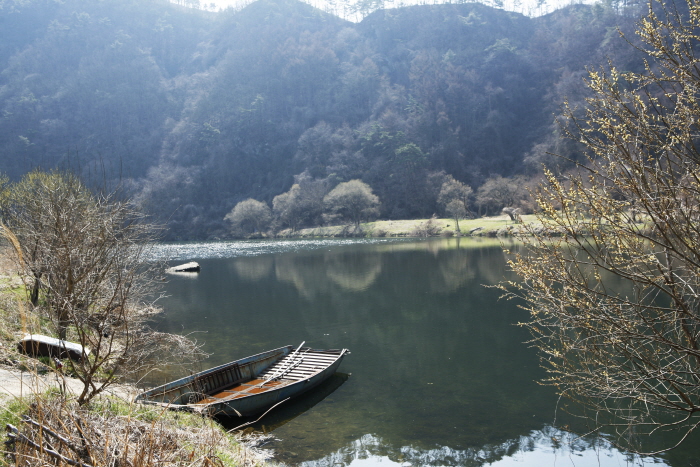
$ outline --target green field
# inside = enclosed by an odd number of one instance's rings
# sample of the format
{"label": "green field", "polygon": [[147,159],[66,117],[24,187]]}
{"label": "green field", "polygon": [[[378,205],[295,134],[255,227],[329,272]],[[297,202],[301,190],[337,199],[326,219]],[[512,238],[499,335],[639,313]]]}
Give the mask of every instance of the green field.
{"label": "green field", "polygon": [[[299,237],[332,237],[358,235],[369,237],[410,237],[433,236],[456,236],[456,225],[454,219],[442,218],[432,219],[400,220],[382,220],[360,224],[361,232],[355,233],[353,226],[341,225],[301,229],[295,232],[283,231],[280,236]],[[511,235],[522,230],[524,225],[538,223],[535,215],[528,215],[522,216],[523,224],[515,224],[507,215],[459,220],[461,236],[504,236]],[[431,229],[426,228],[430,221]]]}

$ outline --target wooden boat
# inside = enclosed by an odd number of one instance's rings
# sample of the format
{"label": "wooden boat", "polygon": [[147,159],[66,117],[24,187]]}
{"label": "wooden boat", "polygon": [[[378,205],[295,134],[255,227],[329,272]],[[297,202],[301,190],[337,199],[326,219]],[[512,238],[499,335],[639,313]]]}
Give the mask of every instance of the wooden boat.
{"label": "wooden boat", "polygon": [[90,355],[90,350],[78,344],[43,335],[33,334],[27,334],[17,345],[17,351],[36,357],[46,357],[69,358],[76,361],[81,361],[84,357]]}
{"label": "wooden boat", "polygon": [[135,402],[160,405],[165,407],[206,413],[210,415],[243,416],[252,416],[260,413],[285,399],[296,396],[313,388],[334,374],[348,350],[320,350],[303,347],[304,342],[296,348],[290,345],[258,354],[219,366],[169,383],[142,393],[136,397]]}
{"label": "wooden boat", "polygon": [[190,273],[194,272],[198,273],[201,269],[200,265],[196,262],[189,262],[187,263],[172,267],[167,269],[166,272],[177,273]]}

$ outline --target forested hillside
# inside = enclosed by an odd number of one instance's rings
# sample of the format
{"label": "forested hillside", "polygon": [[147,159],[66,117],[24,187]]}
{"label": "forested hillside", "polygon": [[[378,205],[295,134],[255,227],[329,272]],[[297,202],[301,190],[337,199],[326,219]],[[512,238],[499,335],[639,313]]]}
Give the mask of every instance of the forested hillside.
{"label": "forested hillside", "polygon": [[[449,175],[477,190],[501,177],[531,176],[544,163],[562,165],[548,151],[576,158],[575,144],[561,139],[554,118],[562,101],[584,102],[582,82],[586,65],[600,66],[611,56],[624,70],[640,66],[631,47],[619,38],[616,27],[629,30],[636,16],[632,6],[621,12],[605,5],[575,5],[536,19],[474,3],[414,6],[374,12],[356,25],[294,0],[258,0],[242,10],[215,13],[183,8],[161,0],[0,0],[0,170],[15,179],[35,167],[71,169],[94,183],[126,185],[147,208],[169,224],[169,238],[207,238],[227,235],[225,216],[238,202],[251,197],[268,203],[297,183],[300,189],[323,196],[340,183],[359,178],[371,187],[380,200],[382,218],[426,217],[440,210],[437,200],[441,183]],[[481,201],[482,212],[503,207]],[[319,223],[321,218],[309,216],[302,223]]]}

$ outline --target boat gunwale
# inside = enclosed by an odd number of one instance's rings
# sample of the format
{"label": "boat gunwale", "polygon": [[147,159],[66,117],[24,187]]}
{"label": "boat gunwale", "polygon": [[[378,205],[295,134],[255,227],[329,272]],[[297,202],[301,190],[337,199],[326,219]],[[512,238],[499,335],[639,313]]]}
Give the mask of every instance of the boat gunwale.
{"label": "boat gunwale", "polygon": [[[156,395],[164,395],[180,389],[196,380],[220,370],[223,370],[234,366],[256,361],[263,360],[263,356],[279,352],[283,352],[282,358],[289,354],[294,346],[288,345],[281,347],[266,351],[226,363],[189,375],[142,392],[135,397],[134,402],[146,403],[165,404],[171,406],[183,406],[188,405],[169,402],[165,402],[155,401],[150,398]],[[289,352],[284,354],[285,349]]]}
{"label": "boat gunwale", "polygon": [[[245,400],[252,396],[270,395],[293,387],[300,383],[306,383],[313,378],[327,371],[332,367],[337,367],[344,356],[350,353],[348,349],[318,349],[308,348],[308,351],[326,354],[335,358],[318,371],[298,380],[289,380],[289,384],[280,385],[263,392],[247,394],[241,397],[210,402],[205,404],[197,403],[179,403],[170,401],[166,402],[152,399],[156,397],[162,397],[172,392],[180,390],[198,379],[219,371],[223,371],[230,367],[264,360],[273,356],[278,353],[282,354],[271,365],[271,366],[290,355],[294,348],[293,344],[266,351],[223,364],[167,383],[143,392],[136,396],[134,402],[152,405],[156,405],[176,409],[200,411],[209,409],[213,406],[225,404],[235,401]],[[220,394],[223,390],[206,395]]]}
{"label": "boat gunwale", "polygon": [[[220,400],[204,403],[199,402],[188,404],[180,404],[183,406],[208,407],[221,404],[225,404],[234,401],[241,401],[251,397],[271,394],[294,387],[295,385],[305,383],[322,373],[327,371],[334,366],[339,366],[340,362],[345,355],[349,353],[348,349],[324,349],[325,352],[338,352],[334,360],[326,365],[321,369],[301,379],[286,379],[282,378],[281,381],[286,381],[288,383],[271,387],[268,390],[256,393],[247,393],[241,397],[229,398],[223,398]],[[319,349],[309,349],[312,351],[322,351]]]}
{"label": "boat gunwale", "polygon": [[[211,402],[206,404],[189,404],[177,406],[178,409],[207,414],[214,416],[231,416],[235,415],[245,417],[260,413],[266,408],[274,406],[286,400],[300,395],[316,387],[336,372],[344,357],[351,352],[347,349],[332,349],[339,352],[337,359],[321,370],[305,378],[294,381],[289,384],[271,388],[267,391],[238,398]],[[235,408],[239,403],[245,405],[245,401],[266,400],[245,408],[241,407]],[[290,396],[284,397],[279,395],[283,392],[288,392]],[[248,396],[258,396],[253,398]]]}

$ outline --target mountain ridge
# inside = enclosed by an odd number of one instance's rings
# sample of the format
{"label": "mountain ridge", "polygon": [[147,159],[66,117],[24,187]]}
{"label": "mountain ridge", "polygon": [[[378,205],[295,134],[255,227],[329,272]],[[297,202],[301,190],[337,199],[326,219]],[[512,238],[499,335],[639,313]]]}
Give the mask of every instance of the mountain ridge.
{"label": "mountain ridge", "polygon": [[224,216],[238,202],[250,197],[269,202],[300,181],[328,187],[357,177],[370,184],[382,201],[382,218],[424,217],[439,210],[435,185],[442,172],[477,189],[493,176],[528,175],[554,150],[576,158],[576,146],[562,141],[552,121],[564,96],[583,103],[585,66],[601,64],[607,55],[633,65],[638,58],[616,38],[615,27],[629,28],[633,19],[602,5],[572,6],[535,19],[476,3],[411,6],[371,13],[359,23],[351,23],[296,0],[259,0],[236,12],[209,13],[186,10],[159,0],[99,2],[69,0],[43,9],[44,0],[4,3],[18,7],[0,9],[0,25],[33,24],[27,28],[0,28],[0,116],[0,158],[4,172],[15,179],[31,169],[56,167],[77,171],[103,185],[121,183],[168,225],[170,238],[204,238],[226,236]]}

